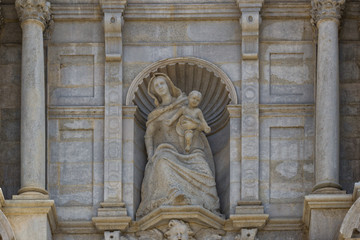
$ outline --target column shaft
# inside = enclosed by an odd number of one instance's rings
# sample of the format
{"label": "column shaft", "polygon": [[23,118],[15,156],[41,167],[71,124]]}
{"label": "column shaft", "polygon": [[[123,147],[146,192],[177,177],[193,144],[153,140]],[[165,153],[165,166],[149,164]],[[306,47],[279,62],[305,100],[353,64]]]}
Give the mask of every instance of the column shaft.
{"label": "column shaft", "polygon": [[327,20],[318,21],[318,55],[317,76],[316,117],[316,189],[323,186],[334,187],[341,187],[338,185],[339,181],[339,77],[338,32],[338,21],[331,19]]}
{"label": "column shaft", "polygon": [[43,32],[44,26],[42,22],[32,19],[27,19],[22,22],[22,34],[23,32],[22,46],[21,94],[21,185],[22,189],[18,192],[32,191],[46,193],[45,188],[45,95],[44,72],[43,39]]}

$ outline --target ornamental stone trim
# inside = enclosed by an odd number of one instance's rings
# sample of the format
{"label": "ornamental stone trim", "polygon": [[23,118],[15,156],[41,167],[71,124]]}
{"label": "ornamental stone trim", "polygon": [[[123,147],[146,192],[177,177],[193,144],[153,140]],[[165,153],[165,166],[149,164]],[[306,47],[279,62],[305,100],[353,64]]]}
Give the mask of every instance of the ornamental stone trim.
{"label": "ornamental stone trim", "polygon": [[311,2],[312,8],[310,12],[311,16],[311,22],[313,25],[317,25],[319,21],[325,19],[339,21],[341,17],[342,11],[344,10],[345,4],[345,0],[312,0]]}
{"label": "ornamental stone trim", "polygon": [[29,19],[37,20],[44,24],[45,27],[51,20],[50,2],[44,1],[46,0],[16,0],[15,5],[16,10],[19,17],[19,20],[22,22]]}

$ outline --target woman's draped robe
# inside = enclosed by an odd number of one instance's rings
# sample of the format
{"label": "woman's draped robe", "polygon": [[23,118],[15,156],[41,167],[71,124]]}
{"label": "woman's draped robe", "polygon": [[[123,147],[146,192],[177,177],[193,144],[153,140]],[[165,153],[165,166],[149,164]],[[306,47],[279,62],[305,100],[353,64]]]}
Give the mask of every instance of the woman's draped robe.
{"label": "woman's draped robe", "polygon": [[196,130],[194,134],[190,153],[186,154],[184,148],[184,137],[179,136],[176,130],[176,124],[168,126],[163,122],[171,118],[186,102],[186,97],[181,96],[170,105],[163,107],[158,107],[149,114],[145,138],[152,138],[154,154],[148,162],[146,166],[141,192],[141,202],[137,212],[138,219],[162,205],[199,205],[219,215],[219,200],[216,188],[214,169],[214,164],[210,147],[204,134]]}

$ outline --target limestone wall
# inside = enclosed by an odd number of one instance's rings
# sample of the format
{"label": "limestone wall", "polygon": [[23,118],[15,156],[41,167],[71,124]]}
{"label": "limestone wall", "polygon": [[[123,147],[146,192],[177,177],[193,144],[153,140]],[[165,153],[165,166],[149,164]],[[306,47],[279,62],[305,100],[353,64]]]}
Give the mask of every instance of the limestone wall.
{"label": "limestone wall", "polygon": [[9,198],[19,190],[20,186],[20,117],[21,81],[21,30],[15,10],[13,5],[15,1],[2,1],[1,5],[4,18],[7,22],[0,30],[0,181],[5,197]]}
{"label": "limestone wall", "polygon": [[[50,39],[45,42],[46,81],[47,91],[47,189],[55,202],[60,228],[54,239],[102,239],[91,222],[104,198],[104,156],[109,153],[104,151],[105,81],[105,66],[105,45],[102,9],[97,1],[85,0],[74,2],[63,0],[53,0],[52,6],[55,25]],[[302,239],[301,219],[303,214],[304,197],[310,193],[315,183],[315,130],[316,48],[315,37],[310,21],[310,1],[287,1],[267,0],[263,5],[259,41],[259,94],[259,167],[259,195],[266,213],[270,215],[270,223],[258,235],[260,239]],[[211,62],[227,74],[235,88],[240,105],[242,98],[242,72],[240,12],[234,1],[209,0],[205,1],[179,0],[179,4],[185,4],[181,10],[173,11],[174,6],[170,0],[129,0],[124,16],[125,21],[122,32],[123,50],[122,61],[123,87],[122,98],[124,103],[132,81],[144,68],[159,60],[178,57],[195,57]],[[20,189],[20,171],[21,29],[12,0],[3,0],[0,4],[6,25],[0,31],[0,185],[7,200]],[[360,40],[359,21],[360,3],[348,0],[340,32],[340,117],[341,121],[340,142],[340,184],[348,193],[352,192],[354,182],[360,181]],[[129,214],[133,219],[140,200],[140,192],[146,156],[142,139],[144,132],[141,126],[123,122],[123,131],[133,131],[135,139],[125,139],[123,154],[129,149],[126,141],[133,141],[132,153],[123,164],[124,183],[123,187],[124,199]],[[218,190],[222,209],[227,217],[236,210],[230,195],[232,181],[240,185],[241,171],[230,174],[231,164],[240,164],[240,159],[235,163],[230,162],[232,143],[237,142],[241,148],[240,138],[230,142],[231,129],[228,124],[222,131],[209,137],[213,150],[216,168]],[[223,3],[227,8],[212,9],[208,6],[190,6],[194,3]],[[151,9],[158,2],[171,4],[161,9]],[[279,225],[287,227],[287,232],[278,236]],[[84,235],[70,238],[80,228]],[[240,152],[253,149],[239,149]],[[222,145],[214,145],[220,140]]]}

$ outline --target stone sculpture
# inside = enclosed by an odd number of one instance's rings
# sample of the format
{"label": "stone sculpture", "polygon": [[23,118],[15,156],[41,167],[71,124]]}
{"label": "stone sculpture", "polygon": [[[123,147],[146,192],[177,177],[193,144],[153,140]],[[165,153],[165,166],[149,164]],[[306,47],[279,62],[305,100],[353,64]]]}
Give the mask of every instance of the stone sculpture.
{"label": "stone sculpture", "polygon": [[169,223],[169,230],[164,234],[167,240],[189,240],[194,239],[190,236],[193,234],[191,229],[188,224],[187,224],[180,220],[171,220]]}
{"label": "stone sculpture", "polygon": [[141,190],[141,202],[137,211],[137,219],[142,217],[160,206],[167,205],[173,206],[182,205],[199,205],[220,216],[219,207],[219,199],[217,193],[214,172],[214,163],[210,147],[205,135],[201,132],[203,129],[203,124],[185,118],[181,120],[181,125],[183,129],[193,129],[193,133],[191,147],[187,153],[185,144],[182,137],[179,136],[174,125],[164,123],[172,119],[180,110],[186,106],[188,100],[185,94],[173,84],[169,77],[165,74],[159,73],[155,73],[148,83],[148,93],[154,99],[156,107],[148,116],[146,125],[145,142],[148,158]]}
{"label": "stone sculpture", "polygon": [[[173,122],[174,123],[178,118],[179,120],[176,125],[176,130],[179,135],[185,138],[186,147],[184,151],[189,152],[191,148],[192,138],[193,140],[194,131],[197,130],[201,131],[202,130],[208,133],[212,130],[207,124],[205,120],[201,110],[198,106],[201,100],[202,96],[200,92],[194,90],[189,94],[188,99],[189,103],[187,107],[182,107],[171,119],[166,121],[165,123],[170,126]],[[197,128],[185,128],[183,123],[186,121],[190,121],[194,122]]]}

